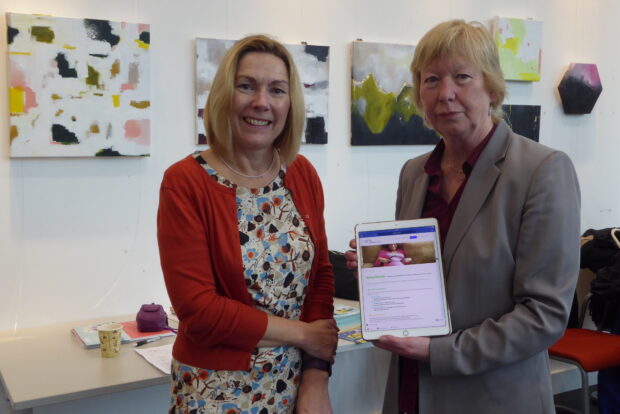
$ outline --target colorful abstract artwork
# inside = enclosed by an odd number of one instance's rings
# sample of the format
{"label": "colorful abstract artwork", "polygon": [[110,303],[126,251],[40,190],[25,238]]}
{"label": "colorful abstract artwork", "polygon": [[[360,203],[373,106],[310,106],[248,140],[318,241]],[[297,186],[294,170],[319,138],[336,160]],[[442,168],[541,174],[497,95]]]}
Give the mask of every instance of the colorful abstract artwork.
{"label": "colorful abstract artwork", "polygon": [[438,135],[425,127],[413,104],[412,97],[412,82],[409,67],[413,56],[414,46],[356,41],[352,47],[351,123],[351,145],[435,145],[439,140]]}
{"label": "colorful abstract artwork", "polygon": [[[328,137],[327,130],[328,110],[329,72],[329,47],[303,44],[287,44],[285,46],[291,54],[298,70],[301,81],[303,85],[306,111],[306,124],[304,137],[302,137],[302,143],[311,144],[326,144]],[[203,113],[213,78],[226,51],[234,44],[235,40],[196,38],[196,118],[197,144],[208,144],[203,122]]]}
{"label": "colorful abstract artwork", "polygon": [[559,85],[558,90],[562,103],[565,114],[590,114],[602,91],[602,86],[598,70],[596,64],[571,63]]}
{"label": "colorful abstract artwork", "polygon": [[540,81],[541,50],[542,42],[542,22],[538,21],[509,18],[504,18],[496,17],[493,23],[493,33],[500,57],[500,64],[506,80],[527,81]]}
{"label": "colorful abstract artwork", "polygon": [[48,16],[7,13],[8,37],[8,62],[10,113],[10,137],[11,157],[81,157],[104,156],[147,156],[150,150],[150,100],[149,57],[150,35],[149,25],[90,19],[61,18]]}
{"label": "colorful abstract artwork", "polygon": [[504,119],[514,132],[537,142],[539,141],[541,106],[539,105],[503,105],[502,108],[504,112]]}

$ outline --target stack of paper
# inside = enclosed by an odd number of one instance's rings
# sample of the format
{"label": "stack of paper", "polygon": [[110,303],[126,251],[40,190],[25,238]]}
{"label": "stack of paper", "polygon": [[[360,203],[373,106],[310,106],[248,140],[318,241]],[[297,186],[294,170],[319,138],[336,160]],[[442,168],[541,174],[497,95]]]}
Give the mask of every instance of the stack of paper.
{"label": "stack of paper", "polygon": [[334,318],[336,321],[339,329],[343,330],[345,328],[358,326],[361,324],[360,317],[360,313],[359,309],[354,307],[342,304],[334,304]]}
{"label": "stack of paper", "polygon": [[340,330],[339,334],[339,338],[358,343],[366,342],[361,338],[361,322],[359,309],[351,306],[340,304],[335,304],[334,311],[334,317]]}
{"label": "stack of paper", "polygon": [[99,338],[97,328],[100,325],[112,323],[118,323],[122,325],[121,338],[121,342],[122,344],[156,338],[161,338],[174,335],[176,334],[169,330],[165,330],[156,332],[143,332],[139,331],[135,319],[134,321],[118,322],[109,322],[111,321],[85,326],[72,328],[71,332],[83,345],[86,349],[96,348],[100,346]]}
{"label": "stack of paper", "polygon": [[142,349],[141,347],[134,350],[143,357],[151,364],[163,372],[167,374],[171,374],[172,350],[173,344],[170,344],[161,346]]}
{"label": "stack of paper", "polygon": [[130,339],[130,341],[139,341],[151,339],[156,338],[161,338],[175,335],[175,333],[167,329],[159,331],[153,332],[142,332],[138,330],[137,323],[134,319],[134,321],[123,322],[119,323],[123,326],[123,331]]}
{"label": "stack of paper", "polygon": [[358,343],[363,343],[367,342],[362,338],[361,326],[357,326],[352,328],[348,328],[345,330],[341,330],[338,335],[340,339],[342,339],[353,342]]}

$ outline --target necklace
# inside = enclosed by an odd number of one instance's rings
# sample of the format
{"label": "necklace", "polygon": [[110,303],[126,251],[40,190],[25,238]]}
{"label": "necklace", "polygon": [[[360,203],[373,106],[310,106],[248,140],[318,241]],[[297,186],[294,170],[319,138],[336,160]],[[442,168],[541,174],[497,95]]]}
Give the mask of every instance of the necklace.
{"label": "necklace", "polygon": [[269,166],[263,173],[256,175],[247,175],[237,170],[227,163],[222,156],[218,154],[218,157],[227,168],[234,173],[242,177],[250,179],[262,178],[270,172],[275,162],[277,150],[275,148],[273,153],[271,162]]}

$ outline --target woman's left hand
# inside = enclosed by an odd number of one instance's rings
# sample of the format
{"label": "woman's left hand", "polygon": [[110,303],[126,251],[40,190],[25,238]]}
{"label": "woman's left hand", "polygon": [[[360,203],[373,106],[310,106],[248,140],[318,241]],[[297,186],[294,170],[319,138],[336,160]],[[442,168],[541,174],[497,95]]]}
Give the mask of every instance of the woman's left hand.
{"label": "woman's left hand", "polygon": [[329,377],[326,371],[310,368],[305,370],[302,374],[301,384],[298,390],[296,409],[296,414],[332,414],[331,404],[329,399],[328,384]]}
{"label": "woman's left hand", "polygon": [[378,341],[371,342],[377,347],[394,353],[398,355],[406,357],[424,362],[428,362],[430,358],[430,337],[412,337],[402,338],[389,335],[385,335],[380,337]]}

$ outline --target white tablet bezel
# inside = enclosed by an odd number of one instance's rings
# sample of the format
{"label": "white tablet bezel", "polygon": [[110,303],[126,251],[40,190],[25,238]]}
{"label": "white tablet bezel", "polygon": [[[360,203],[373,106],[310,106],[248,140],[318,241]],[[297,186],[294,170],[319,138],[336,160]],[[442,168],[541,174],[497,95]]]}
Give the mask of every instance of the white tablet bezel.
{"label": "white tablet bezel", "polygon": [[[367,341],[377,340],[380,336],[389,335],[400,337],[429,336],[437,336],[446,335],[451,333],[451,324],[449,311],[447,301],[439,236],[439,227],[436,219],[432,218],[424,218],[426,219],[403,220],[366,223],[360,223],[355,226],[355,238],[357,246],[358,262],[358,282],[361,324],[362,337]],[[365,331],[364,284],[362,278],[362,270],[363,262],[359,234],[365,231],[390,230],[405,228],[420,227],[433,226],[436,234],[434,247],[436,256],[436,262],[439,268],[439,272],[442,306],[445,317],[445,324],[441,326],[431,327],[420,327],[404,328],[396,330]]]}

